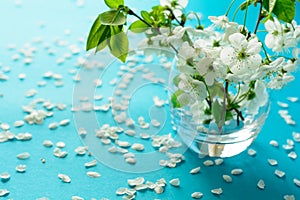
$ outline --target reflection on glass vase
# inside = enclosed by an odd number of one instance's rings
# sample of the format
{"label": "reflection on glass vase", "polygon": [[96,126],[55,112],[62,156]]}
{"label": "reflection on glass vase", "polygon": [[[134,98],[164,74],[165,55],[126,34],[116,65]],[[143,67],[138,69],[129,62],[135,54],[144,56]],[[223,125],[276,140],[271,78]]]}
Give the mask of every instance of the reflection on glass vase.
{"label": "reflection on glass vase", "polygon": [[215,80],[213,85],[207,85],[202,78],[194,74],[184,73],[179,73],[176,69],[171,72],[169,84],[169,96],[171,103],[171,114],[178,133],[186,145],[200,156],[221,157],[230,157],[239,154],[249,147],[255,139],[261,130],[269,113],[270,107],[269,96],[267,91],[262,82],[257,80],[247,84],[242,82],[235,83],[231,81],[228,85],[228,80]]}

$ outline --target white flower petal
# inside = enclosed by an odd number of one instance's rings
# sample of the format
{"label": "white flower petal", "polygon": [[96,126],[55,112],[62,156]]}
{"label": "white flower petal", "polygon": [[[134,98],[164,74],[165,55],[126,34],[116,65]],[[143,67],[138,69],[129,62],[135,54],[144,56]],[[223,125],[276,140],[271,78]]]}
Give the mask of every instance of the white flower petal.
{"label": "white flower petal", "polygon": [[214,84],[215,74],[215,73],[211,71],[212,72],[208,72],[205,76],[205,79],[206,83],[208,86],[212,86]]}
{"label": "white flower petal", "polygon": [[234,48],[238,50],[240,50],[247,47],[247,42],[246,38],[243,34],[239,33],[235,33],[229,36],[229,40],[233,48]]}
{"label": "white flower petal", "polygon": [[220,57],[223,63],[227,65],[231,65],[234,61],[235,53],[234,49],[230,47],[225,47],[221,52]]}
{"label": "white flower petal", "polygon": [[248,44],[247,53],[248,54],[258,54],[261,50],[262,45],[261,43],[256,40],[258,39],[251,39]]}

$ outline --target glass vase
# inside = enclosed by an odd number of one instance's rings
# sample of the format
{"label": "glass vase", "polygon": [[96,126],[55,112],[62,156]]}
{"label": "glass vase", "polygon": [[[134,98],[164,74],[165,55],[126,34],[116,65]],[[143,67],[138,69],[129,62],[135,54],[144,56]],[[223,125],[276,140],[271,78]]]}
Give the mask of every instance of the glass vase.
{"label": "glass vase", "polygon": [[[183,141],[189,148],[200,156],[221,157],[232,157],[246,150],[254,141],[261,130],[269,113],[270,107],[269,96],[265,90],[263,97],[258,96],[257,99],[247,100],[247,99],[242,102],[237,112],[232,111],[227,119],[226,110],[221,110],[220,116],[222,116],[223,124],[216,120],[208,113],[208,103],[204,100],[199,100],[198,93],[196,92],[185,94],[185,98],[182,100],[185,105],[179,107],[175,105],[173,99],[178,90],[178,85],[174,84],[176,77],[181,74],[176,68],[170,72],[169,85],[169,94],[171,110],[171,115],[178,134],[179,134]],[[232,99],[238,96],[241,85],[239,84],[232,83],[226,86]],[[215,102],[221,102],[219,106],[224,106],[224,97],[215,96],[213,100]],[[253,104],[256,100],[255,111],[253,111]],[[191,103],[186,103],[187,101]]]}

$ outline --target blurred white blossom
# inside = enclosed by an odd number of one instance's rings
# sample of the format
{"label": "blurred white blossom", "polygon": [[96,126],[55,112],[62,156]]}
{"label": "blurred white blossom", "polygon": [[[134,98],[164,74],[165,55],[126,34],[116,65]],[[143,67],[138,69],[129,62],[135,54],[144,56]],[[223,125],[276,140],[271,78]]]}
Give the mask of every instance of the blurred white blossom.
{"label": "blurred white blossom", "polygon": [[253,37],[248,40],[245,38],[247,37],[240,33],[233,33],[229,38],[230,46],[224,48],[221,52],[220,58],[226,66],[227,65],[234,76],[239,76],[243,79],[251,77],[251,72],[257,69],[261,63],[262,59],[260,52],[261,48],[261,44],[256,37]]}

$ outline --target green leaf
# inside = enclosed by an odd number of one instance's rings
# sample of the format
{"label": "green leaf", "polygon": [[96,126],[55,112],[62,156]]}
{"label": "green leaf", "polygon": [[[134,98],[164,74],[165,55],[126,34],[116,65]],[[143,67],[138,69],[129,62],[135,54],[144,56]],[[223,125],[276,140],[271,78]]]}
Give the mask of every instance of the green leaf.
{"label": "green leaf", "polygon": [[278,0],[269,0],[269,13],[272,13],[274,8],[276,4],[276,1]]}
{"label": "green leaf", "polygon": [[124,0],[104,0],[106,5],[111,8],[117,8],[121,5],[124,5]]}
{"label": "green leaf", "polygon": [[255,98],[256,96],[256,95],[254,91],[249,91],[249,93],[247,97],[247,101],[248,99],[249,101]]}
{"label": "green leaf", "polygon": [[218,97],[222,99],[223,99],[224,96],[223,87],[221,83],[216,83],[211,86],[208,86],[208,87],[210,94],[211,98]]}
{"label": "green leaf", "polygon": [[120,33],[123,29],[123,25],[119,25],[121,26],[105,26],[106,30],[102,34],[103,39],[101,40],[99,40],[96,50],[96,52],[97,52],[105,48],[109,43],[110,38],[113,33],[114,35]]}
{"label": "green leaf", "polygon": [[107,44],[107,40],[109,39],[111,34],[110,31],[110,27],[105,25],[101,25],[96,34],[98,39],[96,51],[97,52],[105,48]]}
{"label": "green leaf", "polygon": [[225,122],[224,111],[223,112],[223,107],[219,102],[218,100],[215,100],[212,105],[212,114],[219,129],[220,130],[221,130]]}
{"label": "green leaf", "polygon": [[129,43],[127,35],[124,32],[120,31],[119,27],[113,26],[111,26],[111,37],[109,41],[109,46],[111,54],[118,58],[123,62],[125,62],[129,49]]}
{"label": "green leaf", "polygon": [[129,30],[135,33],[140,33],[145,32],[148,28],[149,30],[149,26],[140,20],[138,20],[134,22],[129,26]]}
{"label": "green leaf", "polygon": [[119,10],[109,10],[111,11],[107,11],[101,14],[100,15],[100,20],[103,25],[122,25],[126,23],[126,18],[124,14]]}
{"label": "green leaf", "polygon": [[263,0],[263,5],[266,10],[271,14],[276,4],[277,0]]}
{"label": "green leaf", "polygon": [[277,16],[279,20],[281,20],[285,22],[290,22],[294,19],[296,12],[295,4],[295,0],[277,0],[273,10],[273,13]]}
{"label": "green leaf", "polygon": [[99,52],[100,51],[106,47],[108,43],[106,39],[105,41],[101,42],[98,46],[97,44],[96,51],[94,52]]}
{"label": "green leaf", "polygon": [[243,10],[247,9],[247,7],[248,7],[252,4],[254,0],[248,0],[244,1],[240,6],[240,9]]}
{"label": "green leaf", "polygon": [[97,31],[98,33],[101,26],[101,24],[99,16],[98,16],[94,22],[90,30],[87,41],[86,48],[87,51],[97,46],[99,39],[101,35],[97,34]]}
{"label": "green leaf", "polygon": [[202,123],[206,125],[209,125],[211,123],[212,119],[207,119],[202,122]]}
{"label": "green leaf", "polygon": [[141,15],[142,17],[147,23],[152,24],[153,20],[151,18],[150,14],[146,11],[141,11]]}
{"label": "green leaf", "polygon": [[178,90],[174,92],[171,97],[171,101],[174,108],[179,108],[183,106],[179,101],[177,97],[181,95],[183,93],[185,93],[181,90]]}
{"label": "green leaf", "polygon": [[233,115],[231,111],[226,111],[226,115],[225,119],[226,121],[229,120],[233,119]]}
{"label": "green leaf", "polygon": [[237,103],[233,103],[233,104],[228,105],[228,108],[229,110],[234,109],[239,109],[240,107]]}
{"label": "green leaf", "polygon": [[204,114],[207,115],[211,115],[212,114],[210,108],[206,108],[204,111]]}
{"label": "green leaf", "polygon": [[272,13],[277,16],[278,19],[283,21],[286,22],[291,22],[294,18],[296,13],[296,9],[295,0],[264,0],[263,3],[264,8],[268,11],[269,11],[269,18],[271,18],[271,15]]}
{"label": "green leaf", "polygon": [[178,87],[178,85],[181,79],[179,76],[180,75],[176,75],[173,79],[173,82],[176,87]]}

